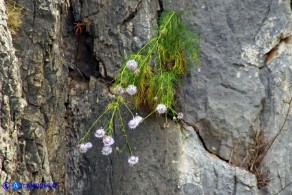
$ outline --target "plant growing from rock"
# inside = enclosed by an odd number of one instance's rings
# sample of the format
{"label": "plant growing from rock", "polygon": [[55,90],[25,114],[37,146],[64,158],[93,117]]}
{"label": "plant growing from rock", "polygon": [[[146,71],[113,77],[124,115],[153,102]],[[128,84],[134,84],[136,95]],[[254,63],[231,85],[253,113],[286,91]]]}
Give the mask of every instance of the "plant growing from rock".
{"label": "plant growing from rock", "polygon": [[[258,187],[260,188],[268,185],[269,181],[271,181],[271,179],[269,176],[269,170],[261,166],[262,161],[273,144],[274,142],[284,129],[285,126],[288,120],[288,118],[291,108],[292,102],[292,98],[291,98],[288,105],[289,105],[288,110],[285,116],[284,121],[279,130],[274,137],[267,141],[264,136],[264,132],[263,130],[257,131],[254,129],[252,129],[251,136],[253,143],[249,144],[246,157],[244,159],[242,163],[243,164],[246,160],[248,167],[247,165],[248,170],[254,174],[256,175]],[[278,192],[275,194],[278,194],[288,186],[292,184],[292,181],[285,186]]]}
{"label": "plant growing from rock", "polygon": [[22,23],[22,19],[21,12],[23,8],[19,6],[17,6],[15,2],[7,1],[6,4],[6,12],[8,20],[7,19],[7,24],[10,31],[14,36],[17,32],[19,28]]}
{"label": "plant growing from rock", "polygon": [[[164,127],[168,127],[167,118],[167,114],[171,114],[176,121],[183,118],[183,113],[177,113],[172,107],[175,96],[175,90],[181,77],[188,72],[189,68],[199,61],[198,53],[199,49],[199,40],[198,36],[189,30],[181,18],[181,14],[173,11],[166,11],[161,14],[157,35],[151,38],[138,52],[130,54],[122,65],[113,85],[111,90],[115,97],[107,106],[105,110],[96,120],[86,132],[86,134],[80,140],[79,150],[84,153],[93,146],[89,143],[83,143],[89,140],[91,132],[101,120],[104,115],[110,113],[110,118],[105,126],[96,130],[95,137],[103,139],[104,147],[101,154],[108,155],[112,153],[114,121],[117,118],[128,149],[131,156],[128,161],[129,165],[133,165],[137,163],[139,158],[137,156],[133,156],[126,131],[126,125],[122,122],[124,121],[121,112],[121,107],[125,107],[134,118],[127,123],[129,129],[136,129],[143,121],[156,112],[160,115],[164,115],[166,120]],[[148,108],[148,114],[145,118],[132,112],[132,106],[131,101],[135,108]]]}

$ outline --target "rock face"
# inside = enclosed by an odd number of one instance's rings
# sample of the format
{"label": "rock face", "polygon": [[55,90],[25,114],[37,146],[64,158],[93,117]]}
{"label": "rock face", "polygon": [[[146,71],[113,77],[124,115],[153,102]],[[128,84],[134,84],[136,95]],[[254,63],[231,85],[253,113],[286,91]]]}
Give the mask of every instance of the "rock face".
{"label": "rock face", "polygon": [[[268,186],[263,190],[265,194],[272,194],[280,192],[284,194],[291,193],[291,157],[290,153],[291,131],[289,122],[291,118],[290,107],[292,95],[290,91],[291,87],[291,7],[288,1],[273,1],[265,2],[251,1],[247,2],[237,1],[212,2],[198,1],[194,2],[190,1],[180,5],[170,4],[165,2],[168,8],[175,8],[194,7],[186,16],[186,20],[198,24],[200,30],[202,51],[201,56],[202,67],[200,72],[190,74],[185,80],[187,84],[182,91],[182,106],[187,114],[186,121],[197,127],[205,145],[209,151],[234,164],[251,168],[250,165],[259,164],[256,169],[259,181],[265,183],[260,180],[270,180]],[[257,144],[262,147],[266,146],[255,160],[249,161],[255,154],[250,146]],[[259,139],[258,134],[264,134]],[[284,148],[283,143],[287,143]]]}
{"label": "rock face", "polygon": [[206,152],[199,139],[193,128],[187,127],[184,132],[184,138],[180,139],[179,146],[181,146],[181,150],[179,154],[179,159],[177,162],[179,173],[179,183],[178,187],[181,191],[180,190],[181,194],[189,194],[187,195],[196,194],[249,194],[251,195],[258,194],[258,191],[256,183],[256,177],[249,172],[238,168],[234,167],[218,158],[216,156]]}
{"label": "rock face", "polygon": [[[4,1],[0,0],[0,106],[0,141],[0,183],[18,181],[25,183],[58,182],[58,188],[54,190],[50,189],[21,190],[22,194],[197,194],[291,194],[292,190],[291,120],[292,84],[292,34],[291,2],[287,0],[249,1],[236,0],[232,1],[204,0],[121,1],[90,1],[56,1],[50,0],[22,1],[18,3],[23,9],[23,23],[17,35],[12,37],[7,27]],[[164,120],[153,116],[145,121],[136,129],[127,131],[134,154],[139,156],[139,164],[133,168],[126,165],[129,155],[125,149],[122,153],[115,152],[108,158],[101,154],[102,145],[100,140],[90,137],[94,147],[85,154],[81,154],[76,148],[80,139],[113,97],[109,92],[109,86],[126,54],[142,47],[155,32],[160,11],[169,9],[182,11],[184,20],[200,34],[201,45],[200,64],[186,75],[178,97],[180,105],[176,105],[185,113],[184,123],[180,124],[170,123],[170,127],[166,129],[162,128]],[[124,138],[116,125],[115,132],[116,147],[123,148]],[[126,123],[132,118],[123,110]],[[87,25],[78,29],[80,22]],[[96,127],[105,125],[105,119]],[[7,194],[15,193],[10,189]],[[139,114],[146,115],[139,109]]]}
{"label": "rock face", "polygon": [[[19,145],[21,142],[19,139],[19,130],[21,126],[21,119],[26,102],[22,97],[22,90],[21,85],[22,83],[19,70],[19,62],[15,55],[15,51],[12,44],[12,39],[10,33],[7,29],[6,16],[5,10],[4,1],[0,0],[0,40],[1,44],[0,49],[1,58],[0,60],[1,64],[0,69],[0,108],[1,112],[0,119],[0,143],[0,180],[1,184],[8,180],[15,179],[16,172],[18,168],[17,158],[18,159],[17,154],[19,150]],[[2,193],[2,187],[1,190]]]}
{"label": "rock face", "polygon": [[[56,190],[48,189],[43,190],[39,189],[32,190],[24,189],[20,190],[22,194],[43,194],[47,193],[54,194],[64,192],[64,180],[65,146],[63,145],[64,135],[65,95],[66,93],[65,82],[67,78],[67,71],[62,63],[61,52],[59,46],[61,43],[60,30],[61,26],[60,13],[61,4],[54,1],[23,1],[18,5],[22,7],[22,14],[23,24],[18,32],[17,36],[13,36],[13,43],[5,21],[6,19],[4,2],[1,0],[0,3],[1,12],[0,16],[1,22],[1,78],[1,102],[2,106],[1,111],[2,120],[1,129],[1,159],[0,163],[1,177],[1,183],[5,181],[11,182],[16,181],[24,183],[47,183],[58,182],[58,187]],[[14,193],[11,188],[7,193]]]}

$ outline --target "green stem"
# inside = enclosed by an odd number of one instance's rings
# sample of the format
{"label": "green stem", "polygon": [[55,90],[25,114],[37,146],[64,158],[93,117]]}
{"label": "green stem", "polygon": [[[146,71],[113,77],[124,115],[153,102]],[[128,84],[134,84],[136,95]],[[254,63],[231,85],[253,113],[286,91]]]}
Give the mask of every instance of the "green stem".
{"label": "green stem", "polygon": [[167,119],[167,113],[165,113],[165,114],[166,126],[168,123],[168,119],[167,121],[168,117]]}
{"label": "green stem", "polygon": [[154,110],[150,113],[144,118],[143,119],[141,122],[141,123],[154,113],[156,110],[157,109]]}
{"label": "green stem", "polygon": [[125,139],[126,144],[128,148],[130,155],[132,155],[132,150],[129,144],[128,138],[125,128],[123,121],[123,118],[122,118],[120,109],[118,107],[118,112],[121,124],[122,124],[122,130],[121,128],[124,137]]}
{"label": "green stem", "polygon": [[88,140],[89,136],[89,135],[92,129],[95,125],[107,111],[110,111],[108,109],[106,110],[98,117],[87,131],[85,135],[80,139],[79,143],[83,142],[87,137]]}
{"label": "green stem", "polygon": [[113,132],[113,124],[114,118],[116,111],[119,107],[119,101],[118,99],[114,106],[112,115],[110,120],[108,124],[108,127],[109,131],[108,135],[112,136]]}
{"label": "green stem", "polygon": [[[134,60],[136,60],[137,56],[139,56],[142,51],[155,40],[154,38],[152,39],[150,39],[138,52],[133,59]],[[123,74],[125,69],[126,69],[126,66],[124,66],[121,72],[120,77],[123,78]]]}
{"label": "green stem", "polygon": [[168,108],[172,111],[173,114],[177,115],[177,112],[171,107]]}
{"label": "green stem", "polygon": [[[142,62],[141,61],[142,66],[148,59],[151,55],[153,51],[157,46],[159,42],[162,35],[160,32],[157,38],[153,38],[148,41],[137,53],[133,59],[134,60],[136,60],[137,56],[138,56],[143,52],[145,48],[151,44],[152,44],[153,41],[155,41],[154,45],[148,51],[146,56]],[[175,13],[176,12],[173,12],[166,23],[163,26],[161,31],[165,30],[169,24],[171,20]],[[121,72],[120,77],[122,80],[124,71],[126,68],[126,66],[124,66]],[[160,66],[160,69],[162,75],[162,67],[161,62],[159,62]],[[135,79],[134,77],[134,83],[135,81],[136,77]],[[141,74],[143,74],[142,71]]]}
{"label": "green stem", "polygon": [[134,115],[128,106],[123,100],[122,102],[127,109],[131,114],[134,118]]}

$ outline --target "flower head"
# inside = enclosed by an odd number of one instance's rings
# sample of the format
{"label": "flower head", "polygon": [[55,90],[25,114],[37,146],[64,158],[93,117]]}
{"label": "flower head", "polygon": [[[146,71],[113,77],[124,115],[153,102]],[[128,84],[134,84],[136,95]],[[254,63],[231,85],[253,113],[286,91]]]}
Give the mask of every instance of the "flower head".
{"label": "flower head", "polygon": [[91,149],[93,146],[91,142],[88,142],[84,144],[87,149]]}
{"label": "flower head", "polygon": [[184,116],[185,115],[181,112],[180,111],[177,115],[177,119],[182,119]]}
{"label": "flower head", "polygon": [[129,121],[128,125],[130,129],[134,129],[142,122],[143,118],[140,116],[136,115],[133,119]]}
{"label": "flower head", "polygon": [[110,146],[114,144],[114,139],[110,136],[105,136],[103,139],[104,146]]}
{"label": "flower head", "polygon": [[124,94],[125,93],[125,89],[124,88],[120,86],[120,88],[119,86],[117,90],[119,94]]}
{"label": "flower head", "polygon": [[133,71],[138,67],[138,63],[134,60],[129,60],[128,62],[127,60],[126,66],[127,68]]}
{"label": "flower head", "polygon": [[129,156],[128,162],[130,166],[132,166],[138,163],[139,159],[139,157],[137,156],[131,156],[130,158]]}
{"label": "flower head", "polygon": [[88,142],[80,144],[77,146],[78,150],[82,153],[85,153],[90,149],[93,147],[92,143]]}
{"label": "flower head", "polygon": [[102,154],[106,156],[112,153],[112,147],[110,146],[104,146],[101,152],[102,152]]}
{"label": "flower head", "polygon": [[121,95],[125,93],[125,89],[121,86],[117,86],[113,88],[112,89],[112,93],[116,95]]}
{"label": "flower head", "polygon": [[130,85],[126,88],[126,92],[130,95],[133,95],[137,93],[137,87],[134,85]]}
{"label": "flower head", "polygon": [[104,137],[106,133],[104,130],[105,129],[99,128],[101,129],[97,129],[94,135],[95,137],[100,138]]}
{"label": "flower head", "polygon": [[163,104],[158,104],[156,108],[157,112],[160,114],[162,114],[166,112],[167,111],[167,107]]}

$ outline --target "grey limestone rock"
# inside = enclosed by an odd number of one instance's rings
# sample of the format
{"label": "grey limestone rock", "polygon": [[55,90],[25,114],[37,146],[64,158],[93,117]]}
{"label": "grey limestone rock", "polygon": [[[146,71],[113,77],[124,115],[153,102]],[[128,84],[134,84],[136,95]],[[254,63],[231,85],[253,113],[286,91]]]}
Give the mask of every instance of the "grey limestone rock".
{"label": "grey limestone rock", "polygon": [[291,5],[290,1],[187,1],[180,4],[173,2],[164,1],[164,8],[186,9],[185,18],[191,24],[197,24],[201,38],[201,66],[197,72],[193,72],[185,78],[185,84],[181,92],[182,106],[186,114],[186,121],[197,127],[200,135],[209,151],[238,165],[249,166],[246,160],[250,152],[249,145],[253,143],[251,135],[253,131],[258,132],[262,131],[264,135],[263,141],[267,147],[268,152],[263,152],[260,157],[258,171],[266,174],[266,179],[271,181],[263,190],[263,194],[275,194],[279,192],[286,194],[291,193],[291,146],[287,143],[291,143],[290,119],[291,89]]}
{"label": "grey limestone rock", "polygon": [[[6,21],[7,19],[5,7],[3,0],[0,0],[0,44],[1,42],[0,51],[0,97],[0,163],[0,180],[1,186],[4,181],[13,179],[15,177],[15,173],[17,169],[17,153],[19,149],[18,141],[19,129],[21,125],[21,118],[23,115],[24,108],[27,103],[22,97],[22,87],[21,89],[22,81],[20,76],[19,67],[20,64],[15,54],[15,50],[13,47],[11,34],[8,30]],[[1,187],[1,194],[3,189]]]}
{"label": "grey limestone rock", "polygon": [[193,194],[203,195],[204,194],[247,194],[254,195],[258,194],[258,191],[256,181],[256,177],[251,173],[247,171],[231,165],[223,161],[216,156],[211,154],[205,150],[193,128],[191,127],[186,127],[180,140],[180,151],[178,160],[177,165],[179,172],[179,184],[178,186],[181,190],[182,194],[190,195]]}
{"label": "grey limestone rock", "polygon": [[[64,88],[67,77],[66,69],[63,69],[60,47],[61,41],[60,36],[61,20],[60,9],[62,4],[55,1],[25,1],[17,2],[17,6],[22,8],[21,16],[23,23],[17,34],[11,37],[5,21],[7,18],[4,12],[5,6],[3,0],[0,1],[1,41],[0,51],[1,59],[1,64],[0,69],[1,75],[0,79],[1,85],[1,116],[5,116],[2,121],[1,134],[1,183],[4,181],[10,182],[17,181],[24,183],[46,183],[59,182],[58,190],[46,189],[21,189],[18,193],[27,194],[43,194],[47,193],[56,194],[64,192],[64,163],[65,163],[63,142],[64,138],[64,125],[65,105],[64,107],[65,92]],[[6,193],[11,194],[16,193],[11,189]]]}
{"label": "grey limestone rock", "polygon": [[[16,180],[23,182],[59,182],[59,187],[55,190],[20,190],[22,194],[183,194],[291,194],[292,190],[291,120],[292,80],[291,65],[292,57],[292,31],[291,4],[289,0],[248,1],[236,0],[184,0],[180,1],[168,0],[155,1],[143,0],[117,1],[89,0],[57,1],[52,0],[16,1],[23,9],[23,23],[17,35],[12,38],[7,27],[4,1],[0,0],[0,125],[0,182]],[[136,129],[127,131],[134,154],[139,156],[140,162],[132,168],[127,165],[128,154],[126,150],[121,153],[115,151],[112,155],[106,157],[101,154],[102,143],[91,135],[90,139],[94,146],[87,154],[80,154],[76,148],[79,140],[112,98],[109,92],[109,86],[125,56],[130,52],[140,49],[155,32],[160,11],[168,9],[182,11],[183,18],[192,29],[200,34],[201,43],[200,64],[185,76],[178,95],[180,105],[176,105],[185,113],[185,124],[181,126],[171,122],[169,129],[162,128],[164,120],[154,116],[145,121]],[[260,159],[251,165],[251,146],[265,143],[266,151],[261,150]],[[77,33],[74,22],[84,22],[85,19],[90,21],[87,31]],[[123,148],[124,139],[116,125],[115,133],[116,147]],[[263,178],[246,171],[252,168],[267,175]],[[264,187],[257,189],[261,179],[268,181]],[[122,111],[126,123],[132,117]],[[261,133],[261,140],[254,139],[253,135]],[[146,114],[139,110],[139,114]]]}
{"label": "grey limestone rock", "polygon": [[[206,151],[192,127],[187,127],[184,129],[179,125],[170,121],[170,128],[163,128],[164,118],[151,117],[150,120],[144,121],[137,129],[127,130],[129,141],[133,150],[133,155],[139,155],[139,162],[135,167],[130,167],[127,163],[127,159],[129,155],[126,148],[122,153],[117,152],[115,148],[123,148],[124,139],[119,130],[118,123],[115,129],[115,141],[113,154],[109,156],[104,156],[101,154],[102,146],[102,141],[92,136],[90,139],[94,146],[85,154],[81,154],[75,146],[78,144],[73,138],[70,142],[69,161],[67,172],[68,194],[160,194],[257,194],[256,177],[249,172],[239,168],[232,166]],[[98,82],[91,77],[90,81],[92,87],[87,88],[85,85],[79,85],[70,92],[70,102],[69,106],[73,118],[71,128],[86,129],[91,126],[90,121],[94,121],[95,117],[87,117],[100,114],[111,97],[106,86],[98,84]],[[125,124],[132,118],[123,110],[123,115],[125,120]],[[96,125],[96,128],[106,125],[102,122]],[[94,107],[90,106],[97,103],[104,106]],[[101,91],[104,92],[96,96],[95,91]],[[84,121],[81,126],[77,126],[82,123],[79,121]],[[139,115],[145,114],[140,111]],[[77,114],[83,117],[76,117]]]}
{"label": "grey limestone rock", "polygon": [[[184,83],[179,96],[182,108],[186,115],[185,121],[196,128],[207,150],[226,161],[230,161],[235,165],[249,169],[251,165],[247,160],[251,152],[250,145],[255,144],[254,133],[263,132],[264,137],[262,141],[268,146],[269,142],[276,134],[285,120],[290,102],[289,98],[290,74],[289,61],[291,22],[291,9],[288,1],[213,1],[173,1],[165,0],[159,3],[162,10],[172,9],[183,11],[184,20],[191,26],[196,26],[201,38],[201,64],[184,78]],[[195,193],[204,194],[254,194],[258,193],[254,176],[247,172],[231,166],[219,160],[213,162],[208,159],[201,166],[206,167],[215,166],[214,170],[200,171],[201,177],[197,177],[197,182],[184,180],[180,186],[180,190],[163,191],[162,187],[151,193],[157,194],[167,192],[191,194]],[[117,64],[121,63],[121,55],[133,49],[131,42],[124,39],[124,35],[135,38],[120,26],[122,20],[105,14],[101,18],[101,23],[94,22],[94,52],[103,67],[104,75],[113,77]],[[276,145],[280,136],[269,149],[265,158],[256,168],[259,170],[265,168],[269,171],[268,177],[275,178],[270,182],[277,187],[268,186],[262,189],[262,193],[274,194],[285,188],[288,193],[289,176],[284,173],[289,171],[290,164],[289,147],[285,150]],[[139,2],[130,5],[138,8],[126,22],[129,26],[125,27],[130,32],[142,8],[148,8],[142,0],[141,7],[137,6]],[[115,180],[109,180],[112,185],[110,193],[139,193],[143,187],[129,191],[123,191],[124,187],[116,186]],[[143,26],[142,30],[134,25],[136,32],[144,37],[151,37],[150,29],[151,25]],[[280,169],[281,162],[269,160],[274,152],[282,156],[285,166]],[[193,164],[183,173],[179,174],[179,178],[187,178],[192,168],[197,166]],[[116,4],[110,2],[108,5],[98,4],[105,7],[106,13],[113,10],[111,6]],[[136,44],[134,48],[139,48],[146,41],[141,39]],[[87,12],[81,10],[79,14],[86,18]],[[224,182],[215,174],[226,176]],[[150,9],[151,17],[155,16],[155,9]],[[194,180],[199,172],[188,177]],[[108,20],[113,20],[114,26],[110,27]],[[180,143],[177,147],[181,149],[185,146]],[[149,22],[149,16],[147,11],[145,17]],[[287,117],[286,126],[289,126],[289,117]],[[205,161],[201,157],[197,164]],[[281,132],[288,134],[288,129]],[[111,162],[115,164],[115,156]],[[124,16],[122,10],[119,15]],[[193,161],[194,157],[186,161]],[[276,178],[277,172],[280,179]],[[272,166],[272,162],[278,166]],[[115,171],[111,173],[120,174]],[[99,10],[99,14],[103,13]]]}

